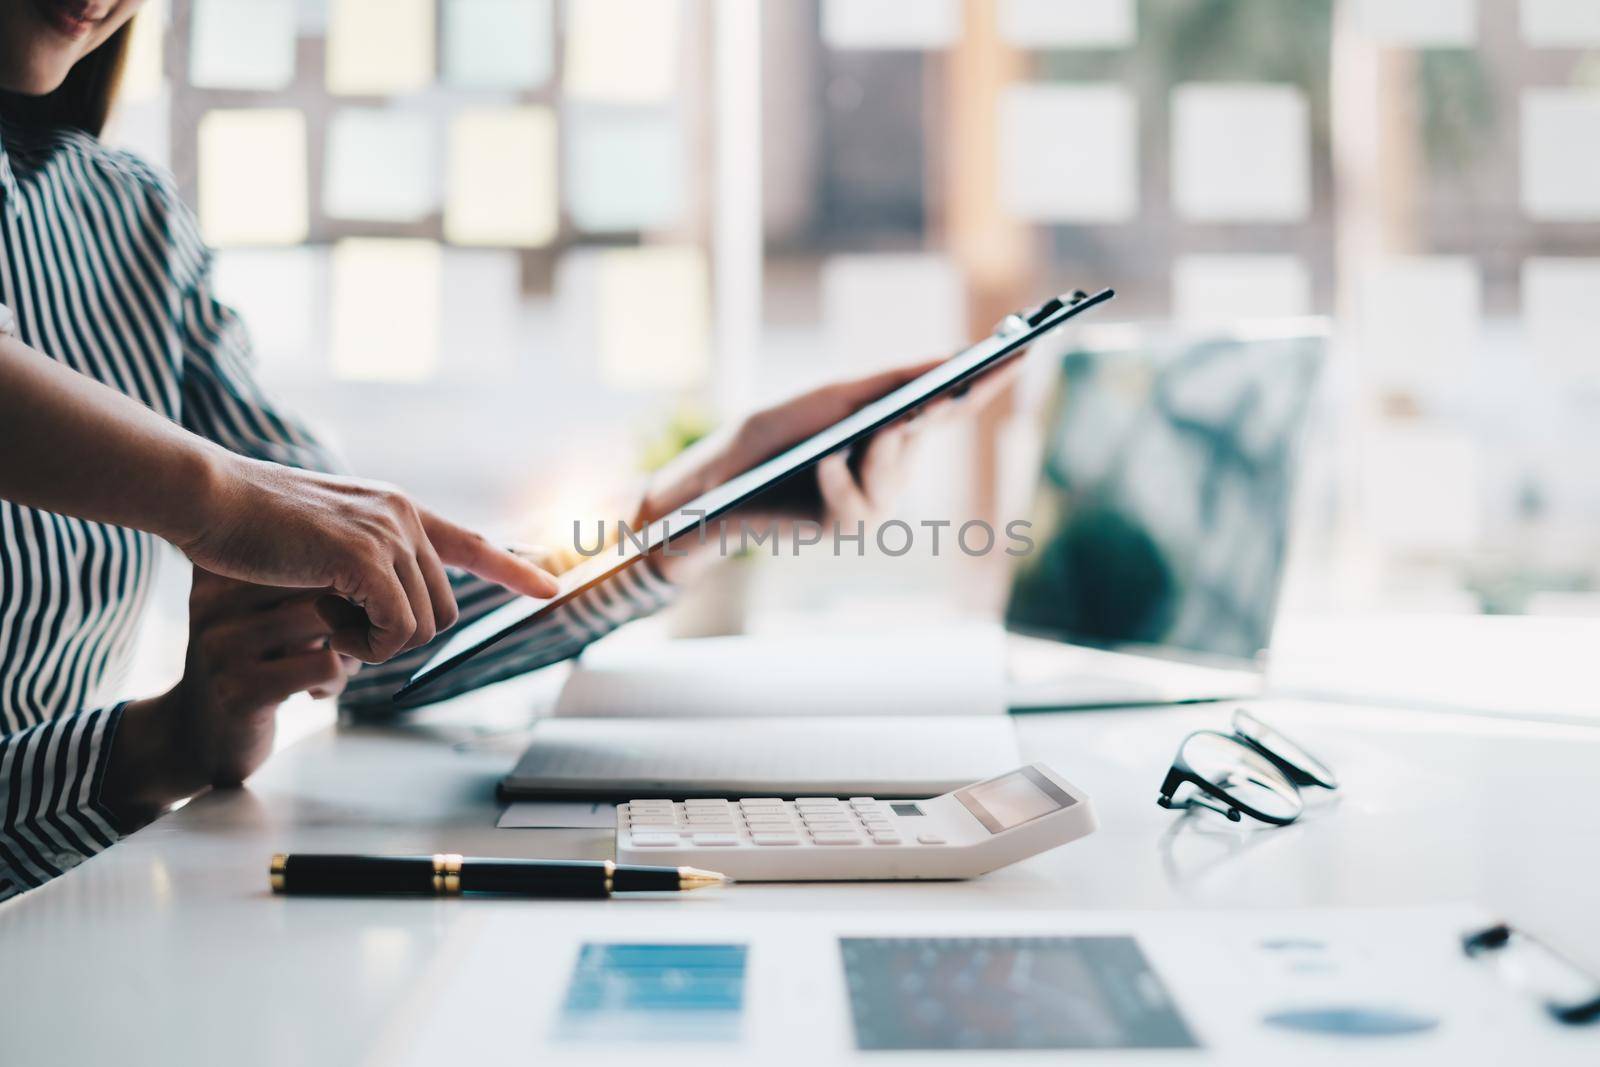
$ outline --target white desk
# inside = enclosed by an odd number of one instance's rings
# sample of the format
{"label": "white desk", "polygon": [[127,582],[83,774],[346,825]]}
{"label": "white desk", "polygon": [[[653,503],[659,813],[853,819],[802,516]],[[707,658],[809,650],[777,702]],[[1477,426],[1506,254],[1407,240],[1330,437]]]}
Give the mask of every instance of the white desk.
{"label": "white desk", "polygon": [[[739,887],[672,900],[574,902],[278,899],[267,894],[267,858],[277,851],[436,852],[572,857],[607,856],[608,832],[495,830],[494,784],[521,747],[518,737],[477,738],[462,729],[323,731],[275,757],[246,790],[213,794],[164,819],[41,889],[0,906],[0,955],[6,968],[0,1062],[19,1065],[118,1062],[288,1064],[382,1062],[432,993],[463,924],[502,909],[567,909],[575,922],[651,912],[667,923],[683,909],[753,915],[777,911],[1031,911],[1055,909],[1259,909],[1476,903],[1547,936],[1584,962],[1600,962],[1595,883],[1600,873],[1600,728],[1323,705],[1268,706],[1263,715],[1333,763],[1345,781],[1342,798],[1285,830],[1236,832],[1215,818],[1181,820],[1153,802],[1176,743],[1191,729],[1225,722],[1225,708],[1194,708],[1030,716],[1018,720],[1025,756],[1049,761],[1094,796],[1103,829],[1082,842],[972,883]],[[499,1019],[523,1060],[538,1061],[524,1021]],[[516,982],[518,975],[476,975],[482,982]],[[1586,1037],[1600,1051],[1600,1030]]]}

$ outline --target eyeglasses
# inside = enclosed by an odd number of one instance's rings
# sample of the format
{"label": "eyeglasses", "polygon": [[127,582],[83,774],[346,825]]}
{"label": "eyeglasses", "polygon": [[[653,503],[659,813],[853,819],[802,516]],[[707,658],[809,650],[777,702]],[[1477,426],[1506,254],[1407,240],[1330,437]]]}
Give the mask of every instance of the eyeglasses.
{"label": "eyeglasses", "polygon": [[[1206,729],[1191,734],[1183,741],[1162,785],[1158,805],[1174,810],[1202,807],[1218,812],[1237,823],[1243,814],[1270,824],[1285,825],[1297,819],[1304,810],[1301,787],[1339,788],[1333,771],[1292,740],[1240,708],[1234,712],[1231,734]],[[1174,797],[1185,784],[1193,787],[1182,800]]]}
{"label": "eyeglasses", "polygon": [[1504,923],[1463,937],[1463,949],[1468,957],[1494,960],[1503,978],[1541,1002],[1548,1013],[1559,1022],[1570,1025],[1588,1024],[1600,1020],[1600,980],[1545,943]]}

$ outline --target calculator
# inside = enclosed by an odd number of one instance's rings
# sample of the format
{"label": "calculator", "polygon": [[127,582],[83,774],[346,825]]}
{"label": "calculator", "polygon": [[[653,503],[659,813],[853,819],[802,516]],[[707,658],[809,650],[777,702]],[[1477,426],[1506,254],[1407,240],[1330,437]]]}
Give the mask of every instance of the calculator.
{"label": "calculator", "polygon": [[637,799],[616,807],[617,859],[621,863],[694,866],[723,873],[736,881],[806,881],[959,879],[974,877],[1081,838],[1097,828],[1089,798],[1044,764],[1038,762],[925,801],[881,800],[869,796],[668,800]]}

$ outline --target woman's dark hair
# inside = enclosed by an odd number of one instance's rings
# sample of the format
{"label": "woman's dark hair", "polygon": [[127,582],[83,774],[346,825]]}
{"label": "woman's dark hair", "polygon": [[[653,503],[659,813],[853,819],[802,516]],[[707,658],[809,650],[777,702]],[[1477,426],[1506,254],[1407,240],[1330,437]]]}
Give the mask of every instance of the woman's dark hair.
{"label": "woman's dark hair", "polygon": [[132,22],[123,26],[99,47],[76,63],[58,88],[42,97],[0,92],[0,115],[17,124],[37,128],[66,126],[80,129],[96,136],[101,133],[111,110],[124,67],[132,26]]}

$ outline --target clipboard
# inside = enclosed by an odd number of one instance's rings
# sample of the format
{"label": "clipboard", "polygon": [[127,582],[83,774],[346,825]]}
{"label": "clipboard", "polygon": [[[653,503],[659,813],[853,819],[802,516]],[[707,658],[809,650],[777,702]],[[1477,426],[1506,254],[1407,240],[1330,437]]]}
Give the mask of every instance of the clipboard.
{"label": "clipboard", "polygon": [[[1113,298],[1114,291],[1106,288],[1092,295],[1079,291],[1052,298],[1033,310],[1006,316],[992,335],[805,440],[697,497],[676,511],[649,524],[641,534],[627,536],[618,550],[599,553],[561,576],[559,593],[547,599],[521,597],[462,628],[394,694],[393,703],[400,708],[416,707],[519,675],[518,656],[482,658],[491,648],[503,651],[552,611],[642,560],[645,556],[716,521],[770,489],[814,467],[822,458],[849,447],[932,401],[954,391],[1021,353],[1028,345],[1086,311]],[[438,685],[451,676],[451,686]]]}

